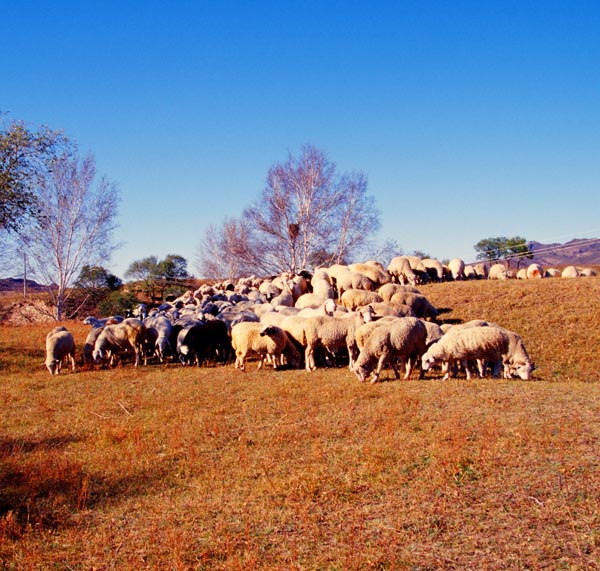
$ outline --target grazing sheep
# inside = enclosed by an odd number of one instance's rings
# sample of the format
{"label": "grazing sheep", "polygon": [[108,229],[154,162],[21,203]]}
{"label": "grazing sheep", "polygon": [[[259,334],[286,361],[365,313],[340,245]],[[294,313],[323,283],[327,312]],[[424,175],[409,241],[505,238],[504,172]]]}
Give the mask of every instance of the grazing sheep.
{"label": "grazing sheep", "polygon": [[368,277],[361,273],[349,270],[346,272],[342,272],[338,273],[336,281],[336,286],[338,294],[338,299],[340,299],[344,292],[349,290],[356,289],[369,291],[373,291],[375,288],[373,283]]}
{"label": "grazing sheep", "polygon": [[149,317],[147,317],[143,322],[146,328],[146,334],[153,338],[152,349],[154,353],[158,358],[160,363],[163,363],[166,355],[173,352],[172,351],[170,340],[173,328],[172,324],[167,317],[160,315]]}
{"label": "grazing sheep", "polygon": [[394,294],[400,292],[421,293],[417,287],[409,285],[405,285],[390,283],[388,283],[378,289],[377,292],[382,298],[384,302],[389,302]]}
{"label": "grazing sheep", "polygon": [[375,288],[379,287],[390,281],[389,275],[381,266],[381,264],[375,263],[355,263],[349,265],[349,269],[354,272],[357,272],[365,276],[374,284]]}
{"label": "grazing sheep", "polygon": [[527,279],[539,279],[544,277],[544,271],[541,265],[536,263],[533,263],[528,266],[526,270]]}
{"label": "grazing sheep", "polygon": [[489,263],[485,262],[479,262],[481,263],[477,263],[474,267],[475,272],[478,279],[487,279],[488,277],[489,270],[490,266]]}
{"label": "grazing sheep", "polygon": [[243,322],[235,325],[232,329],[232,346],[236,353],[235,367],[245,371],[245,359],[250,354],[257,354],[259,358],[258,369],[261,369],[265,360],[268,356],[277,370],[283,354],[291,367],[295,368],[299,366],[300,360],[300,355],[282,328],[272,325],[266,325],[247,322]]}
{"label": "grazing sheep", "polygon": [[564,268],[561,274],[562,279],[563,278],[575,278],[579,276],[579,272],[576,267],[571,265]]}
{"label": "grazing sheep", "polygon": [[112,358],[115,354],[132,350],[135,356],[134,367],[138,366],[142,357],[145,333],[145,327],[140,319],[134,318],[128,318],[120,323],[107,325],[97,339],[94,347],[93,356],[94,362],[98,363],[103,359]]}
{"label": "grazing sheep", "polygon": [[392,297],[390,301],[391,305],[407,305],[412,309],[417,317],[428,318],[435,320],[438,314],[438,310],[433,306],[424,295],[407,292],[397,292]]}
{"label": "grazing sheep", "polygon": [[315,317],[307,318],[304,327],[304,334],[306,346],[305,353],[305,366],[308,371],[314,371],[316,368],[315,357],[315,350],[320,346],[324,347],[326,351],[332,355],[337,351],[345,347],[348,350],[350,366],[352,366],[355,356],[353,349],[354,345],[354,334],[357,328],[361,326],[365,321],[370,319],[370,313],[365,314],[352,314],[348,317]]}
{"label": "grazing sheep", "polygon": [[470,280],[477,279],[477,274],[476,274],[474,266],[470,265],[465,265],[464,269],[464,273],[465,279]]}
{"label": "grazing sheep", "polygon": [[102,327],[93,327],[89,330],[88,334],[84,343],[83,352],[83,359],[85,364],[90,365],[93,363],[93,352],[96,340],[104,329],[103,325]]}
{"label": "grazing sheep", "polygon": [[492,279],[503,280],[508,279],[508,272],[505,266],[501,263],[497,263],[492,265],[489,269],[488,275],[488,279]]}
{"label": "grazing sheep", "polygon": [[591,268],[585,268],[580,271],[580,276],[583,277],[589,277],[596,276],[597,274],[595,270]]}
{"label": "grazing sheep", "polygon": [[406,285],[407,284],[416,285],[419,281],[406,256],[395,256],[390,262],[387,269],[391,279],[397,283]]}
{"label": "grazing sheep", "polygon": [[378,381],[383,367],[388,364],[391,366],[397,379],[399,375],[395,361],[400,360],[406,368],[404,379],[409,378],[411,371],[411,360],[420,358],[426,350],[427,329],[421,320],[409,317],[394,320],[374,328],[367,338],[353,367],[353,371],[362,383],[375,368],[371,381],[373,383]]}
{"label": "grazing sheep", "polygon": [[368,307],[370,307],[373,311],[373,319],[379,319],[386,316],[403,317],[415,317],[415,313],[409,305],[397,304],[393,305],[384,301],[382,302],[371,303],[367,306],[359,306],[356,311],[360,312]]}
{"label": "grazing sheep", "polygon": [[[522,340],[518,334],[483,320],[474,320],[463,325],[452,328],[437,342],[432,345],[422,359],[423,369],[428,370],[434,363],[458,361],[462,362],[468,379],[471,378],[468,361],[473,360],[477,361],[480,376],[484,376],[485,362],[491,363],[493,367],[493,376],[498,377],[500,373],[500,367],[503,366],[503,376],[508,379],[515,375],[524,380],[529,380],[533,367]],[[444,378],[449,378],[449,371]]]}
{"label": "grazing sheep", "polygon": [[[495,378],[499,376],[503,357],[508,351],[509,341],[508,337],[499,327],[454,327],[438,341],[430,346],[422,358],[422,370],[428,370],[434,365],[440,363],[451,363],[455,361],[460,361],[465,369],[467,379],[471,380],[471,374],[467,362],[471,360],[492,362],[494,367],[493,374]],[[451,374],[449,370],[443,379],[446,380]]]}
{"label": "grazing sheep", "polygon": [[552,278],[561,277],[561,271],[557,269],[553,268],[549,268],[545,270],[544,278]]}
{"label": "grazing sheep", "polygon": [[434,282],[438,282],[442,281],[444,277],[443,270],[443,266],[441,262],[436,259],[426,258],[421,261],[426,270],[430,280]]}
{"label": "grazing sheep", "polygon": [[344,292],[341,297],[340,301],[343,306],[352,311],[361,306],[366,306],[372,303],[382,302],[383,300],[381,296],[376,292],[356,289],[352,289]]}
{"label": "grazing sheep", "polygon": [[105,318],[99,319],[93,316],[88,316],[83,320],[83,324],[90,325],[94,328],[98,328],[103,327],[108,324],[114,324],[122,322],[125,319],[121,316],[113,316]]}
{"label": "grazing sheep", "polygon": [[527,268],[523,268],[519,269],[516,275],[516,279],[521,280],[526,280],[527,278]]}
{"label": "grazing sheep", "polygon": [[72,334],[64,327],[60,326],[55,328],[46,335],[46,356],[45,365],[50,373],[58,375],[61,371],[63,361],[68,358],[70,360],[73,373],[75,370],[75,344]]}
{"label": "grazing sheep", "polygon": [[199,366],[206,360],[210,360],[219,361],[225,363],[228,359],[230,347],[230,342],[227,327],[223,321],[214,318],[203,321],[194,322],[180,330],[177,335],[176,342],[176,349],[180,362],[185,365],[191,365],[195,363]]}
{"label": "grazing sheep", "polygon": [[465,267],[465,264],[463,260],[458,258],[454,258],[448,262],[448,267],[451,273],[454,280],[458,280],[465,279],[465,275],[464,271]]}

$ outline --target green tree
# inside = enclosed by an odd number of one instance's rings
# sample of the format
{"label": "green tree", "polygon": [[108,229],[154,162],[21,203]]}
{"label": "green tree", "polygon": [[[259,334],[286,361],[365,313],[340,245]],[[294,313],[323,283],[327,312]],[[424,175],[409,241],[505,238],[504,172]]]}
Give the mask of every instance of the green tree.
{"label": "green tree", "polygon": [[477,259],[491,261],[489,262],[503,260],[508,263],[512,260],[517,261],[517,268],[522,260],[533,258],[533,254],[529,249],[528,243],[526,239],[520,236],[510,237],[492,237],[481,240],[473,247],[478,252]]}
{"label": "green tree", "polygon": [[139,282],[142,292],[153,300],[163,298],[166,290],[177,282],[186,279],[190,277],[187,271],[187,260],[181,256],[173,254],[169,254],[162,260],[158,260],[156,256],[150,256],[146,258],[132,262],[124,274],[126,278]]}
{"label": "green tree", "polygon": [[12,232],[16,232],[23,228],[25,221],[40,215],[36,193],[37,189],[50,170],[52,162],[58,157],[70,151],[70,144],[67,138],[58,132],[42,127],[36,130],[32,130],[26,127],[22,121],[8,121],[5,117],[0,124],[0,228]]}

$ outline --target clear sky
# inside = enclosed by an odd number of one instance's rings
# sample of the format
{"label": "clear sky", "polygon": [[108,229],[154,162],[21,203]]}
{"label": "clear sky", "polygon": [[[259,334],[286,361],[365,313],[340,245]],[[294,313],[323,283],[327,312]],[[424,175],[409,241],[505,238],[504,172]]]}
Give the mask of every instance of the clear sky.
{"label": "clear sky", "polygon": [[308,142],[324,150],[341,171],[364,171],[383,217],[379,239],[395,239],[406,254],[418,249],[440,259],[458,257],[472,262],[478,240],[503,234],[551,243],[600,236],[600,3],[596,0],[406,1],[230,1],[2,0],[0,4],[0,110],[35,127],[42,124],[62,131],[77,142],[81,151],[95,154],[98,171],[117,183],[122,195],[116,239],[125,243],[108,267],[120,277],[132,261],[152,255],[182,254],[195,274],[194,254],[207,225],[241,213],[263,188],[268,168]]}

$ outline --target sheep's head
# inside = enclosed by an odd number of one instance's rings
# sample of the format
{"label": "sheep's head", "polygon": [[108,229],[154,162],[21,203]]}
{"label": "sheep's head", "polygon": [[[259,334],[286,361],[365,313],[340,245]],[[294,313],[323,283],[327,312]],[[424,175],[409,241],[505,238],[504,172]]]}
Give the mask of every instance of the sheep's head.
{"label": "sheep's head", "polygon": [[352,370],[355,374],[359,380],[361,382],[365,382],[367,379],[371,371],[371,368],[367,366],[363,365],[355,365]]}
{"label": "sheep's head", "polygon": [[333,316],[335,311],[337,307],[335,300],[331,299],[327,299],[329,300],[326,300],[323,307],[324,307],[325,314],[329,316]]}
{"label": "sheep's head", "polygon": [[512,377],[515,375],[522,380],[530,380],[531,376],[531,372],[535,369],[534,365],[531,363],[523,362],[521,363],[514,363],[511,365],[509,370]]}
{"label": "sheep's head", "polygon": [[425,371],[429,370],[435,363],[435,359],[428,353],[426,352],[422,357],[421,363],[422,365],[422,370]]}
{"label": "sheep's head", "polygon": [[259,335],[262,336],[268,336],[270,337],[277,334],[278,331],[276,327],[271,325],[267,325],[260,330]]}
{"label": "sheep's head", "polygon": [[45,365],[50,373],[51,374],[57,374],[57,376],[60,372],[60,369],[61,361],[57,359],[51,359],[47,361],[46,361]]}

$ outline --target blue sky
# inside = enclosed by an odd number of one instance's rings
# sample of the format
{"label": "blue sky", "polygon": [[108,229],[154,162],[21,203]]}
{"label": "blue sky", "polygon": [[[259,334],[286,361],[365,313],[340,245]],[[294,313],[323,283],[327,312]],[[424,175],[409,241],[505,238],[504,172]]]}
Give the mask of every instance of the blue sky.
{"label": "blue sky", "polygon": [[207,226],[240,213],[262,189],[269,166],[310,143],[324,150],[341,171],[364,171],[383,217],[379,239],[395,239],[406,254],[417,248],[439,258],[475,259],[474,245],[482,238],[503,235],[548,242],[600,236],[600,4],[596,1],[408,1],[397,2],[257,1],[52,1],[4,0],[0,5],[0,110],[33,126],[43,124],[62,131],[77,142],[81,151],[95,154],[98,171],[117,183],[122,194],[116,239],[125,243],[108,266],[120,277],[131,262],[151,255],[181,254],[188,259],[193,273],[195,252]]}

